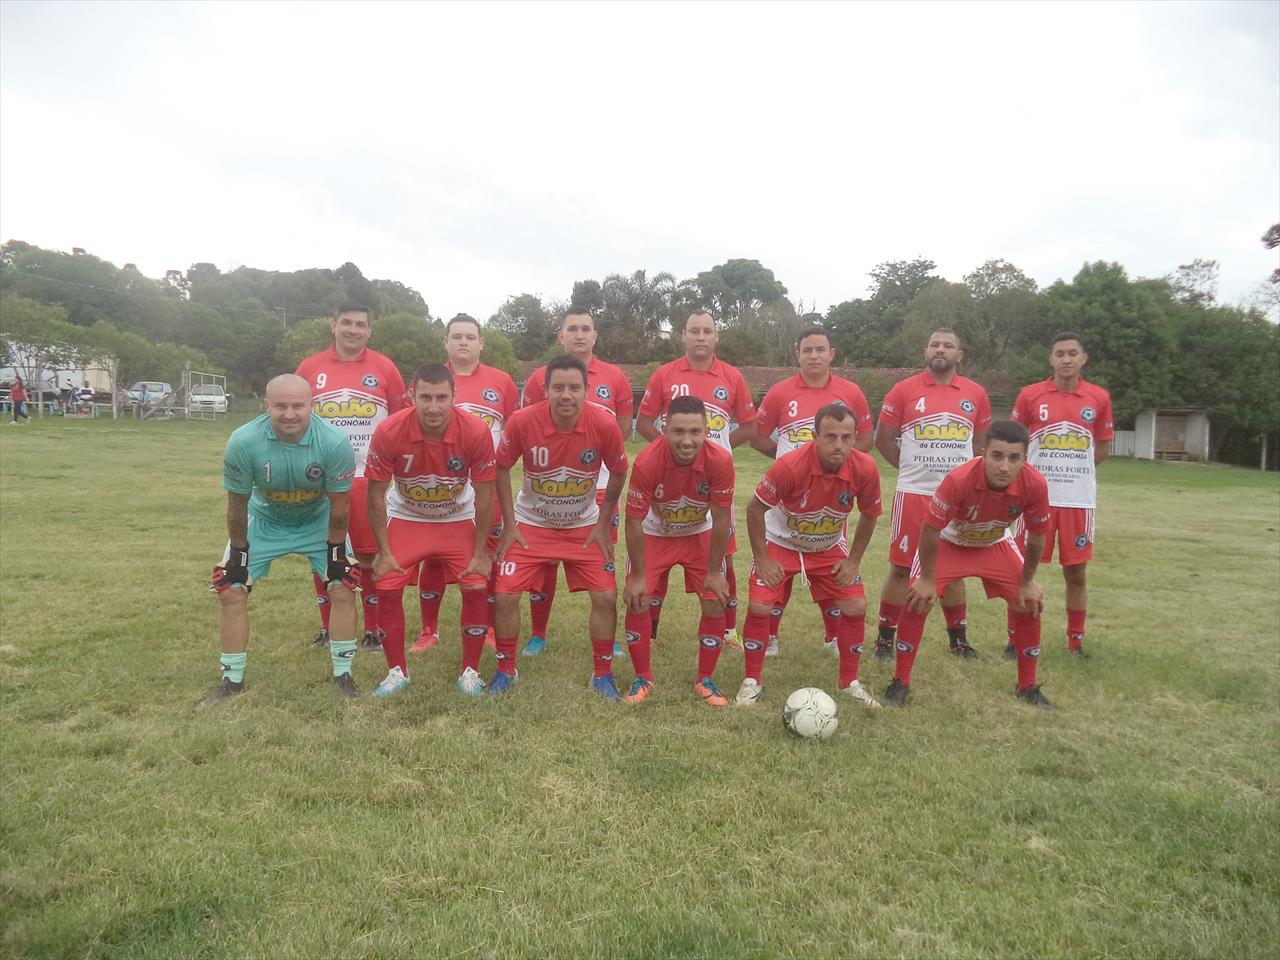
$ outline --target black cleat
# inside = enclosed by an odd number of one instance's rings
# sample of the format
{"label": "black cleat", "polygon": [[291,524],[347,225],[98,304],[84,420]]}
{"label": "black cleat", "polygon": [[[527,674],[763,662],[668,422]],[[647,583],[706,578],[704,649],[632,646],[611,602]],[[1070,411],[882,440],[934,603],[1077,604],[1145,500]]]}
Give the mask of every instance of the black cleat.
{"label": "black cleat", "polygon": [[881,698],[882,702],[888,705],[900,707],[904,706],[909,692],[909,686],[902,683],[899,679],[895,677]]}
{"label": "black cleat", "polygon": [[330,639],[329,634],[327,629],[323,629],[313,637],[312,642],[313,646],[318,647],[324,647],[328,646]]}
{"label": "black cleat", "polygon": [[1019,688],[1016,692],[1016,696],[1031,705],[1039,707],[1046,710],[1050,710],[1054,709],[1051,703],[1042,692],[1040,685],[1034,684],[1025,688]]}
{"label": "black cleat", "polygon": [[1005,648],[1002,655],[1002,659],[1006,661],[1016,661],[1017,655],[1016,649],[1012,643],[1010,643]]}
{"label": "black cleat", "polygon": [[1079,659],[1090,659],[1091,655],[1081,646],[1073,649],[1071,648],[1068,649],[1068,654]]}
{"label": "black cleat", "polygon": [[221,683],[206,695],[197,705],[196,710],[202,710],[214,706],[244,691],[244,682],[234,682],[224,676]]}
{"label": "black cleat", "polygon": [[382,630],[378,630],[376,634],[371,631],[365,631],[361,645],[362,649],[369,651],[376,652],[382,651],[383,647],[380,639],[386,635]]}
{"label": "black cleat", "polygon": [[947,628],[951,654],[969,660],[980,660],[979,656],[972,646],[968,643],[964,629]]}
{"label": "black cleat", "polygon": [[350,699],[358,697],[359,693],[352,677],[349,673],[334,678],[335,687],[341,697]]}

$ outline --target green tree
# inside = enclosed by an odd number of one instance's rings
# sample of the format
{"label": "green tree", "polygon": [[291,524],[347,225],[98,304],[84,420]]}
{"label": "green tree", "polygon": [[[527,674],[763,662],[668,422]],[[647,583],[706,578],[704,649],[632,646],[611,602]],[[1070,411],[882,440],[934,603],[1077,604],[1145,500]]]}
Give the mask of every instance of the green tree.
{"label": "green tree", "polygon": [[675,278],[669,273],[661,272],[650,278],[645,270],[637,270],[628,275],[612,274],[605,278],[601,290],[604,305],[596,320],[601,335],[597,350],[602,357],[613,362],[643,362],[651,347],[661,339],[670,313],[671,298],[676,288]]}
{"label": "green tree", "polygon": [[1043,337],[1043,301],[1039,294],[1036,282],[1013,264],[1001,259],[993,259],[985,262],[963,278],[972,298],[973,308],[963,327],[955,328],[963,336],[966,367],[971,370],[988,370],[998,368],[1008,353],[1025,351]]}
{"label": "green tree", "polygon": [[407,379],[419,365],[430,363],[442,363],[447,359],[440,332],[421,316],[403,313],[377,318],[373,325],[370,347],[390,357]]}
{"label": "green tree", "polygon": [[[787,294],[787,288],[775,278],[773,272],[754,259],[733,259],[698,274],[693,280],[680,285],[678,298],[673,290],[674,301],[684,306],[711,308],[724,325],[734,325],[746,311],[755,310],[781,299]],[[677,324],[682,326],[688,312]]]}
{"label": "green tree", "polygon": [[556,319],[537,295],[527,293],[511,297],[489,318],[486,325],[504,333],[509,337],[518,357],[522,359],[535,359],[554,341],[557,331]]}
{"label": "green tree", "polygon": [[595,315],[599,315],[604,308],[605,302],[601,283],[592,279],[583,279],[575,282],[572,289],[570,300],[572,304],[586,307]]}
{"label": "green tree", "polygon": [[519,380],[521,375],[521,365],[509,336],[501,330],[486,327],[483,332],[485,344],[482,358],[483,362],[506,372],[515,379]]}
{"label": "green tree", "polygon": [[765,341],[758,331],[735,327],[729,327],[720,334],[716,352],[720,358],[737,367],[768,365],[768,351]]}
{"label": "green tree", "polygon": [[277,348],[276,358],[278,370],[293,371],[304,358],[325,349],[333,341],[328,317],[320,317],[300,321],[292,325],[282,336]]}

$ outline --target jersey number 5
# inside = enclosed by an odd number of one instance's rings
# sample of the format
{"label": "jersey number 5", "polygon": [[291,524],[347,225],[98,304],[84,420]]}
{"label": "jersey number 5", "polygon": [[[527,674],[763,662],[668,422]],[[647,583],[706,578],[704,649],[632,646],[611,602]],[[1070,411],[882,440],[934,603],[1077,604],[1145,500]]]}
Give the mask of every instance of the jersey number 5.
{"label": "jersey number 5", "polygon": [[1047,421],[1049,414],[1048,404],[1041,404],[1039,407],[1039,417],[1042,422]]}

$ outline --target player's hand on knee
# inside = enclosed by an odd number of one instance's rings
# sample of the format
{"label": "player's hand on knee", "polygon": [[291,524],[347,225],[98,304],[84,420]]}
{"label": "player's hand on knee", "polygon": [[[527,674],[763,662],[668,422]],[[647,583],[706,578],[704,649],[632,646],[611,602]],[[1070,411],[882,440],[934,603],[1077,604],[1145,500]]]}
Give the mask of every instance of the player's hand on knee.
{"label": "player's hand on knee", "polygon": [[631,577],[626,583],[623,596],[625,608],[632,613],[639,613],[645,611],[648,607],[648,598],[643,580],[637,577]]}
{"label": "player's hand on knee", "polygon": [[755,565],[758,579],[771,588],[779,586],[783,581],[785,573],[781,565],[777,560],[766,556],[756,560]]}
{"label": "player's hand on knee", "polygon": [[906,599],[906,606],[910,612],[918,614],[927,614],[938,598],[934,581],[920,577],[908,589]]}
{"label": "player's hand on knee", "polygon": [[347,555],[344,543],[327,543],[327,559],[326,579],[327,583],[338,583],[352,591],[359,591],[360,583],[350,559]]}
{"label": "player's hand on knee", "polygon": [[859,574],[859,564],[850,558],[846,558],[835,565],[833,569],[833,575],[837,585],[843,587],[851,586],[857,581]]}
{"label": "player's hand on knee", "polygon": [[714,571],[708,574],[703,586],[704,592],[710,592],[714,595],[722,605],[730,599],[730,593],[727,578],[722,572]]}
{"label": "player's hand on knee", "polygon": [[468,575],[475,575],[487,580],[490,574],[493,562],[487,551],[481,551],[474,554],[462,575],[464,577]]}
{"label": "player's hand on knee", "polygon": [[213,567],[211,588],[216,592],[220,593],[237,585],[248,589],[249,584],[248,569],[248,552],[249,546],[246,542],[245,548],[230,547],[228,557],[224,564]]}
{"label": "player's hand on knee", "polygon": [[518,525],[513,523],[508,527],[504,525],[499,540],[496,552],[496,559],[501,560],[510,546],[517,543],[526,548],[528,547],[527,542],[518,529]]}
{"label": "player's hand on knee", "polygon": [[373,560],[372,569],[375,580],[380,579],[389,573],[399,573],[403,574],[407,571],[399,565],[394,556],[390,553],[385,553],[380,551]]}

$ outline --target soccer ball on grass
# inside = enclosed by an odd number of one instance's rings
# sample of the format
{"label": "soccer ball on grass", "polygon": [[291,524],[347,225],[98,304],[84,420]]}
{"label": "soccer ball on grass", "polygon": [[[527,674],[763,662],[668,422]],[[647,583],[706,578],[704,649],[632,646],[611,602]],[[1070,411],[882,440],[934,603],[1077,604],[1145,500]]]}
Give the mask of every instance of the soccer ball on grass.
{"label": "soccer ball on grass", "polygon": [[787,699],[783,707],[783,721],[787,730],[800,738],[824,740],[832,736],[838,726],[837,705],[832,697],[819,688],[809,687],[796,690]]}

